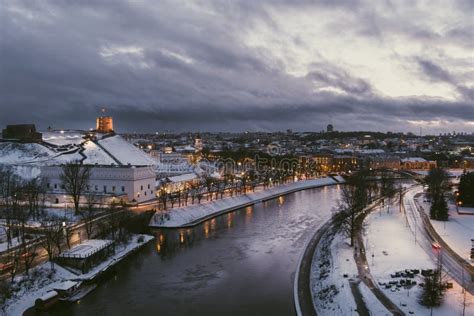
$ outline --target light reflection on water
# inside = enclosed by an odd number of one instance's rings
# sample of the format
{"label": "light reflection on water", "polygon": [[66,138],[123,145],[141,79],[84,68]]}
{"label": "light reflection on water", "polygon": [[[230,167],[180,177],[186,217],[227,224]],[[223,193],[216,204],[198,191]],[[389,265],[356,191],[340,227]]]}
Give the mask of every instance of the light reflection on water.
{"label": "light reflection on water", "polygon": [[118,267],[116,276],[106,280],[79,304],[57,308],[52,315],[238,315],[294,315],[293,298],[293,278],[297,263],[306,242],[324,219],[329,218],[331,208],[339,196],[339,188],[335,186],[299,192],[251,206],[208,220],[193,228],[173,229],[155,229],[150,231],[157,239]]}

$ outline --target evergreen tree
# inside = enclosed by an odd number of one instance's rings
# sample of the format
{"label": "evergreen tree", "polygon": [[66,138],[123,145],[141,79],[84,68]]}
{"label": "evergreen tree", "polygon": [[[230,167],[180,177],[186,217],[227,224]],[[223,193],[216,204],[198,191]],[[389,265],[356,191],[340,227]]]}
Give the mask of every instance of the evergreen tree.
{"label": "evergreen tree", "polygon": [[428,197],[431,199],[430,216],[432,219],[445,221],[448,220],[448,209],[446,201],[444,196],[446,192],[449,188],[449,181],[448,174],[441,168],[432,168],[424,179],[428,186]]}
{"label": "evergreen tree", "polygon": [[440,306],[443,301],[445,291],[445,287],[442,285],[441,278],[441,273],[439,270],[435,270],[431,275],[424,277],[424,286],[422,291],[418,299],[419,303],[424,306],[429,307],[433,307]]}
{"label": "evergreen tree", "polygon": [[461,177],[459,187],[459,195],[458,200],[463,203],[461,204],[463,205],[474,206],[474,172],[470,172],[468,173],[464,173]]}

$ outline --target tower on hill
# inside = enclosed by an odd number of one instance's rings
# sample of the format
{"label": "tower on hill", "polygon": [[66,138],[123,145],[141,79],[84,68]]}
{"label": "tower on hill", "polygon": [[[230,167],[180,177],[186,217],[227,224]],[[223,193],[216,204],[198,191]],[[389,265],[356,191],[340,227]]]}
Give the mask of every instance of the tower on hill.
{"label": "tower on hill", "polygon": [[[96,131],[102,133],[106,133],[113,132],[113,119],[111,116],[107,116],[103,115],[104,116],[97,117],[96,120]],[[102,109],[102,113],[105,113],[105,109]]]}

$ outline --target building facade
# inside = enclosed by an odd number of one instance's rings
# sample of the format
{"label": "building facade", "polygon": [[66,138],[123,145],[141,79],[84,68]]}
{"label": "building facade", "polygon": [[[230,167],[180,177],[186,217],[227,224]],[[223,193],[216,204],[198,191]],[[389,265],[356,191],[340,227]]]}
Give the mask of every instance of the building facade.
{"label": "building facade", "polygon": [[377,170],[382,169],[399,170],[401,166],[401,162],[399,157],[393,156],[376,156],[372,157],[368,157],[368,165],[369,169]]}
{"label": "building facade", "polygon": [[[142,203],[156,198],[156,176],[154,171],[151,167],[145,166],[104,166],[96,165],[92,167],[88,187],[81,202],[86,200],[86,195],[94,195],[102,198],[103,203],[107,203],[113,200],[119,202]],[[62,166],[46,166],[41,168],[41,176],[47,184],[47,188],[50,199],[53,204],[69,202],[70,198],[66,194],[61,181]]]}
{"label": "building facade", "polygon": [[428,170],[432,168],[436,168],[437,166],[437,162],[435,161],[427,161],[426,159],[419,157],[408,157],[410,158],[405,158],[401,160],[401,165],[402,169],[406,169],[411,170],[409,169],[420,170]]}
{"label": "building facade", "polygon": [[96,128],[97,132],[102,133],[109,133],[113,131],[113,121],[112,117],[108,116],[103,116],[101,117],[97,117],[96,120]]}
{"label": "building facade", "polygon": [[42,133],[37,132],[34,124],[17,124],[15,125],[8,125],[2,132],[2,139],[15,140],[22,142],[42,142]]}

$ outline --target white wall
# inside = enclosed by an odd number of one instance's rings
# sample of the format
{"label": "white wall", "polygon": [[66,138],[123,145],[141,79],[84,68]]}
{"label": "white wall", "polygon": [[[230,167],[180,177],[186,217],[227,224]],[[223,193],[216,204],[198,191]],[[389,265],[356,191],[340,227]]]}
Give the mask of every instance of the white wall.
{"label": "white wall", "polygon": [[[92,166],[91,175],[89,182],[89,190],[92,192],[109,196],[117,196],[126,194],[129,201],[135,200],[139,203],[150,200],[156,197],[155,182],[155,173],[152,168],[148,167],[113,166]],[[60,203],[64,203],[64,191],[61,187],[60,175],[62,174],[62,166],[46,166],[41,168],[41,177],[45,178],[49,186],[48,192],[55,195],[59,199]]]}

